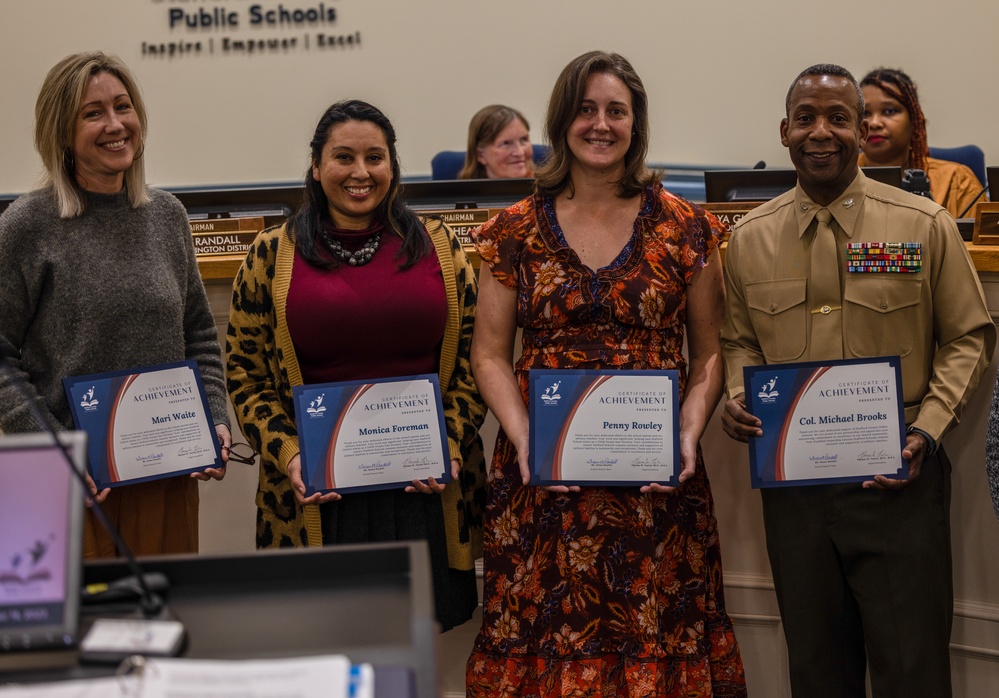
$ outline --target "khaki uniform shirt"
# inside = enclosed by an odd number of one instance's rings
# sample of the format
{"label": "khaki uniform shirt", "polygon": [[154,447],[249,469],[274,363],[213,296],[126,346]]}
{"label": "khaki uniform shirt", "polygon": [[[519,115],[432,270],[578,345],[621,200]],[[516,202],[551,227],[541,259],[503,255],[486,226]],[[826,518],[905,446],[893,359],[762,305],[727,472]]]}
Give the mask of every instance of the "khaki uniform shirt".
{"label": "khaki uniform shirt", "polygon": [[[955,424],[988,365],[996,340],[996,330],[986,308],[982,287],[952,217],[932,201],[871,180],[860,173],[845,192],[828,207],[834,217],[842,298],[842,358],[899,355],[901,362],[906,421],[938,441]],[[726,252],[726,320],[721,333],[729,398],[744,393],[743,366],[825,360],[836,357],[826,347],[809,345],[812,314],[807,292],[815,213],[821,207],[811,201],[799,186],[758,208],[742,219],[733,232]],[[916,273],[859,273],[846,271],[846,243],[890,241],[920,243],[923,264]]]}

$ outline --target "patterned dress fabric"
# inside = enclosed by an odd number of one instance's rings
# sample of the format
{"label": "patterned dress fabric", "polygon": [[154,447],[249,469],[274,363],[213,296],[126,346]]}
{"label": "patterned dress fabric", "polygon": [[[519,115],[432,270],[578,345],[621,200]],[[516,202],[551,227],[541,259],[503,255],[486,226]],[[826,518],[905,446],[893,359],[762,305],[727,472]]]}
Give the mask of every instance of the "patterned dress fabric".
{"label": "patterned dress fabric", "polygon": [[[741,659],[724,603],[718,533],[708,481],[699,455],[697,473],[674,493],[640,493],[638,487],[584,487],[580,493],[559,494],[521,484],[515,449],[501,429],[498,436],[489,483],[486,523],[483,624],[466,667],[469,697],[642,696],[722,698],[747,695]],[[528,399],[528,371],[533,368],[586,369],[678,369],[682,393],[687,371],[682,351],[687,309],[685,287],[720,243],[723,227],[713,216],[656,185],[646,188],[630,241],[610,265],[595,271],[582,264],[560,231],[553,198],[535,196],[515,204],[477,231],[477,250],[496,279],[517,293],[517,321],[523,329],[523,355],[514,368],[526,403]]]}

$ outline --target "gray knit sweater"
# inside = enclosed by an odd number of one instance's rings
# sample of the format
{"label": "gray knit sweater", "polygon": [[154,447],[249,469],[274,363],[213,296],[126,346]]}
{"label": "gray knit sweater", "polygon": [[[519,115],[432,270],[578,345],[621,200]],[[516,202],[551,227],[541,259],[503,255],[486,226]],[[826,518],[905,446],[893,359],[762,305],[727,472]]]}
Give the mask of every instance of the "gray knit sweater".
{"label": "gray knit sweater", "polygon": [[[175,196],[151,189],[151,203],[132,209],[125,192],[112,195],[86,193],[85,213],[74,219],[59,219],[54,193],[47,188],[22,195],[0,217],[0,347],[40,400],[40,405],[55,427],[71,428],[72,420],[61,378],[191,359],[199,365],[214,423],[227,424],[227,399],[216,329],[197,265],[185,210]],[[36,431],[39,427],[5,372],[0,374],[0,429],[7,433]]]}

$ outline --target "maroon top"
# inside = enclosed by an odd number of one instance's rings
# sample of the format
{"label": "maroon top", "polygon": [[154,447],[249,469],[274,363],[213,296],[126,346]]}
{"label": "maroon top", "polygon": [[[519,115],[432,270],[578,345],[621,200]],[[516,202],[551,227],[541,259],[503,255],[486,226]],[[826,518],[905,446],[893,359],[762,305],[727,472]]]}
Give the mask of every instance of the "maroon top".
{"label": "maroon top", "polygon": [[[379,247],[369,263],[354,267],[344,264],[323,270],[306,262],[296,251],[286,307],[287,321],[305,384],[438,373],[439,345],[443,337],[448,313],[446,294],[440,265],[436,255],[431,253],[406,270],[400,270],[396,256],[403,240],[384,229]],[[349,251],[357,250],[371,235],[370,231],[337,231],[333,232]],[[320,241],[321,253],[327,254]]]}

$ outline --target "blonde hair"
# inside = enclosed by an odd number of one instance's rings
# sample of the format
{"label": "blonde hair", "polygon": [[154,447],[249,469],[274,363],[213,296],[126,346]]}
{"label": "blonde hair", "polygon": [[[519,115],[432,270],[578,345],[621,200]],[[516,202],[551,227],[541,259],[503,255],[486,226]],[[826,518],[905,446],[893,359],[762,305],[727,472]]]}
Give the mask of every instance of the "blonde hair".
{"label": "blonde hair", "polygon": [[50,70],[42,84],[35,106],[35,123],[34,144],[46,170],[42,185],[52,187],[56,196],[61,218],[73,218],[82,214],[85,206],[83,195],[75,176],[75,161],[72,150],[78,112],[91,76],[107,72],[118,79],[126,88],[140,125],[138,150],[130,166],[124,173],[124,182],[131,205],[136,208],[149,202],[144,169],[144,140],[147,128],[147,115],[138,84],[131,72],[118,57],[96,51],[72,54],[63,59]]}
{"label": "blonde hair", "polygon": [[[463,167],[457,175],[458,179],[482,179],[487,177],[485,166],[478,161],[478,149],[493,143],[502,130],[516,119],[521,121],[529,132],[530,127],[528,122],[520,111],[504,105],[494,104],[482,108],[472,117],[469,126],[466,155]],[[529,167],[533,171],[533,161]]]}

